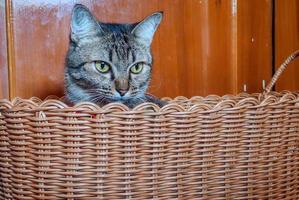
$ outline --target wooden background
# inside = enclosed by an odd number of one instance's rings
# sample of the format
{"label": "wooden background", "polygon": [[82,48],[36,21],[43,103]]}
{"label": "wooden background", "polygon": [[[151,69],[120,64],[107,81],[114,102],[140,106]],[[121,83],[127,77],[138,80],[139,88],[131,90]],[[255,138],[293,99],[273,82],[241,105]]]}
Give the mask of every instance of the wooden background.
{"label": "wooden background", "polygon": [[[83,0],[79,1],[69,0],[60,1],[56,0],[0,0],[0,98],[11,98],[18,96],[26,98],[36,96],[43,98],[49,95],[63,95],[63,77],[64,61],[69,39],[69,32],[70,14],[74,3],[82,3],[90,8],[98,19],[104,22],[135,22],[140,20],[155,11],[164,11],[164,18],[153,41],[153,50],[155,61],[153,78],[150,89],[152,93],[158,96],[168,96],[172,97],[180,95],[188,96],[216,94],[221,95],[230,93],[235,94],[243,91],[245,85],[248,92],[262,92],[262,80],[269,82],[274,68],[280,64],[285,57],[299,47],[299,0],[97,0]],[[285,89],[294,90],[299,90],[299,61],[296,61],[287,71],[279,81],[276,89],[281,90]]]}

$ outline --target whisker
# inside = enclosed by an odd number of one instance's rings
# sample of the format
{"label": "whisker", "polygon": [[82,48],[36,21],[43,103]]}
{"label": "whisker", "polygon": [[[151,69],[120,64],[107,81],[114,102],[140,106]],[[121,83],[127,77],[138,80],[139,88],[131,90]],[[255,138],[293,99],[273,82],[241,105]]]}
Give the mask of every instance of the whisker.
{"label": "whisker", "polygon": [[95,103],[100,99],[103,97],[101,96],[94,96],[89,100],[94,103]]}

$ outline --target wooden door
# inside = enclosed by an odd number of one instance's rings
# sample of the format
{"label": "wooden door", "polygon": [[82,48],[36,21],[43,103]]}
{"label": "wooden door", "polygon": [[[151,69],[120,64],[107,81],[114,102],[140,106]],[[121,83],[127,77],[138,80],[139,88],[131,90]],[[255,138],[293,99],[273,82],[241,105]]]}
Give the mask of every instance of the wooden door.
{"label": "wooden door", "polygon": [[[164,11],[164,17],[152,44],[155,62],[152,82],[149,91],[158,96],[168,96],[172,97],[181,95],[189,97],[197,95],[205,96],[211,94],[223,95],[228,93],[235,94],[243,91],[245,85],[248,92],[262,92],[262,80],[269,81],[272,74],[273,63],[278,63],[278,52],[274,55],[272,47],[277,40],[272,39],[284,33],[278,28],[284,24],[274,26],[277,33],[273,35],[273,11],[274,1],[270,0],[123,0],[103,0],[99,1],[85,0],[74,1],[70,0],[61,1],[39,0],[0,0],[0,48],[1,97],[13,97],[18,96],[26,98],[36,96],[43,98],[49,95],[63,95],[63,80],[64,62],[69,40],[69,33],[70,13],[75,2],[84,4],[90,8],[98,19],[104,22],[135,22],[156,11]],[[289,14],[287,6],[298,6],[298,0],[289,0],[294,4],[288,4],[281,10],[276,6],[275,12],[285,17],[298,18],[295,9]],[[289,27],[290,31],[295,31],[294,36],[298,30],[298,21],[296,18]],[[284,0],[276,0],[274,4],[284,4]],[[298,84],[290,89],[298,89]],[[296,49],[296,44],[289,43]],[[3,19],[6,12],[6,20]]]}
{"label": "wooden door", "polygon": [[9,91],[8,76],[8,72],[7,53],[7,42],[6,33],[5,8],[5,2],[2,0],[0,2],[0,98],[8,98],[9,96]]}
{"label": "wooden door", "polygon": [[[283,62],[285,58],[294,51],[299,49],[299,0],[275,0],[275,37],[274,35],[275,43],[274,47],[275,51],[275,64],[276,70],[279,64]],[[278,81],[276,86],[276,90],[291,90],[291,91],[299,89],[299,60],[297,59],[291,64],[289,66]]]}

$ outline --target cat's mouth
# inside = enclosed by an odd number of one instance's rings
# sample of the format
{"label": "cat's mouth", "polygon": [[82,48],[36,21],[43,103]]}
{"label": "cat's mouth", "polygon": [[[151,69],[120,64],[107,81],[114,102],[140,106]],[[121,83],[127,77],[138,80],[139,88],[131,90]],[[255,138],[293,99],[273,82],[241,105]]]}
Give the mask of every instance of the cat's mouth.
{"label": "cat's mouth", "polygon": [[89,91],[91,95],[90,100],[91,102],[100,103],[98,102],[103,103],[116,102],[125,103],[129,101],[135,100],[139,100],[138,99],[142,100],[144,95],[140,92],[142,91],[133,90],[130,88],[126,91],[116,91],[118,90],[111,88],[113,89],[104,88],[106,89],[100,88],[102,89],[91,90]]}
{"label": "cat's mouth", "polygon": [[113,93],[112,101],[122,102],[122,103],[135,99],[135,100],[138,99],[142,99],[143,95],[140,91],[136,91],[129,89],[126,93],[122,93],[122,94],[115,90]]}
{"label": "cat's mouth", "polygon": [[131,94],[128,90],[126,93],[123,93],[115,91],[113,94],[113,99],[117,101],[125,101],[131,98]]}

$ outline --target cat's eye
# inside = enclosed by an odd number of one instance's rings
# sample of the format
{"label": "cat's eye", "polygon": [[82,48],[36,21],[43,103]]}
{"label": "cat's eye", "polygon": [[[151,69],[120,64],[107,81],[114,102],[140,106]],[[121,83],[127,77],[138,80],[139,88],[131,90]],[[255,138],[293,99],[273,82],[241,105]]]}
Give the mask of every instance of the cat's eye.
{"label": "cat's eye", "polygon": [[107,63],[103,61],[96,61],[95,64],[96,69],[100,72],[103,73],[107,73],[110,69],[110,65]]}
{"label": "cat's eye", "polygon": [[139,63],[138,63],[131,67],[130,70],[132,73],[136,74],[140,73],[143,69],[144,65],[145,64],[141,62]]}

